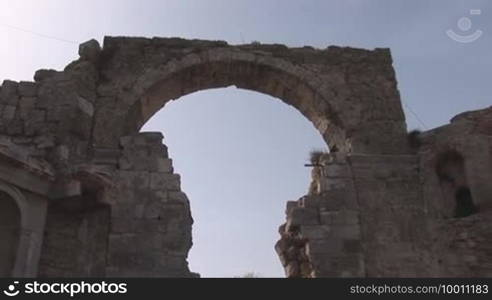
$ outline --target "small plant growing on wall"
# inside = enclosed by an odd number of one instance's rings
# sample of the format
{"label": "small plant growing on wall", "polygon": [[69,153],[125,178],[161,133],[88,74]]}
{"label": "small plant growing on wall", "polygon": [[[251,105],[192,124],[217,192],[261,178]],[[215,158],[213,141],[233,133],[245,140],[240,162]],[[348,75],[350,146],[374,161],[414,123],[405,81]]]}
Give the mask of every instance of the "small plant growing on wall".
{"label": "small plant growing on wall", "polygon": [[309,154],[309,160],[311,165],[309,166],[319,166],[323,155],[327,154],[327,152],[322,150],[317,149],[313,149]]}
{"label": "small plant growing on wall", "polygon": [[410,131],[407,136],[408,143],[411,149],[415,150],[413,151],[418,151],[422,144],[422,141],[420,135],[421,135],[421,131],[417,129]]}

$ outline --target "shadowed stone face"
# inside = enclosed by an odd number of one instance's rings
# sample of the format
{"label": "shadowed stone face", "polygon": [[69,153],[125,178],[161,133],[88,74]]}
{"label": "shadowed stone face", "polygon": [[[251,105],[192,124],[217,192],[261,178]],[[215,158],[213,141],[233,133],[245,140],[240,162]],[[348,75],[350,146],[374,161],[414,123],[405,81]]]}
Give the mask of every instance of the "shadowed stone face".
{"label": "shadowed stone face", "polygon": [[13,274],[13,269],[17,254],[17,250],[21,229],[21,221],[19,209],[14,199],[4,192],[0,191],[0,269],[0,277],[11,277]]}

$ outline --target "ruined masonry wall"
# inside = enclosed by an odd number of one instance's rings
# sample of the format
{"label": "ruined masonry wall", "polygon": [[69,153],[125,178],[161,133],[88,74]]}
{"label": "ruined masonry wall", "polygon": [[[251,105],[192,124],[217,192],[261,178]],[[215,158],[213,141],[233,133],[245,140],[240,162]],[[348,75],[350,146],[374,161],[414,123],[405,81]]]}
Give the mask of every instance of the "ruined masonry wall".
{"label": "ruined masonry wall", "polygon": [[[4,81],[0,87],[0,152],[1,186],[19,191],[31,200],[21,213],[28,217],[26,229],[37,228],[30,244],[24,235],[15,274],[20,276],[65,277],[119,276],[150,277],[197,277],[188,269],[187,254],[192,245],[190,203],[180,186],[180,176],[175,174],[161,133],[138,133],[145,122],[168,102],[196,91],[233,85],[273,96],[292,106],[312,122],[334,153],[324,155],[313,169],[313,182],[307,195],[287,204],[287,222],[279,228],[281,238],[275,247],[288,277],[492,276],[491,256],[492,166],[492,108],[460,114],[448,125],[422,133],[410,144],[389,49],[366,50],[331,46],[321,50],[310,47],[289,48],[283,45],[230,45],[222,41],[187,40],[176,38],[152,38],[106,37],[102,49],[95,39],[79,45],[80,57],[61,71],[37,70],[33,82]],[[467,185],[480,211],[476,214],[459,219],[452,216],[455,200],[445,193],[435,171],[437,155],[448,148],[463,154]]]}
{"label": "ruined masonry wall", "polygon": [[[434,227],[428,231],[432,245],[431,250],[436,256],[438,274],[447,277],[492,277],[492,227],[490,226],[492,218],[492,148],[492,107],[484,109],[460,114],[452,119],[450,124],[422,133],[422,145],[418,152],[420,159],[419,164],[422,193],[422,199],[428,212],[428,217],[435,221]],[[478,213],[464,218],[454,218],[454,198],[446,192],[446,187],[440,183],[435,173],[436,160],[440,154],[449,150],[454,150],[464,156],[466,182],[471,191],[474,203],[478,208]]]}
{"label": "ruined masonry wall", "polygon": [[109,207],[103,207],[86,211],[76,211],[68,210],[55,204],[48,207],[47,222],[45,227],[43,245],[39,264],[38,277],[98,277],[105,276],[106,258],[107,240],[109,224],[108,225]]}
{"label": "ruined masonry wall", "polygon": [[111,203],[111,212],[106,275],[118,277],[186,277],[195,276],[189,271],[186,259],[192,244],[191,235],[191,228],[193,221],[191,216],[188,198],[180,189],[180,175],[173,173],[172,160],[168,158],[167,147],[162,144],[162,133],[141,133],[134,136],[128,136],[121,139],[122,154],[119,163],[119,168],[115,174],[115,187],[106,196],[105,201]]}
{"label": "ruined masonry wall", "polygon": [[[464,113],[454,118],[450,124],[419,134],[413,154],[405,155],[370,155],[333,153],[323,155],[313,170],[311,189],[308,195],[287,204],[286,223],[280,227],[281,240],[275,246],[288,277],[351,276],[388,277],[492,277],[492,228],[490,224],[492,213],[492,113],[492,108]],[[439,154],[452,149],[464,155],[466,184],[470,189],[474,203],[478,208],[478,213],[457,219],[453,214],[456,203],[453,192],[447,193],[436,172],[436,161]]]}
{"label": "ruined masonry wall", "polygon": [[314,192],[294,202],[289,202],[287,206],[287,222],[280,227],[281,240],[276,244],[276,249],[284,266],[287,277],[365,277],[365,265],[362,249],[362,241],[360,211],[353,179],[348,165],[344,155],[340,154],[325,155],[320,162],[325,167],[317,167],[321,176],[316,177],[316,185]]}

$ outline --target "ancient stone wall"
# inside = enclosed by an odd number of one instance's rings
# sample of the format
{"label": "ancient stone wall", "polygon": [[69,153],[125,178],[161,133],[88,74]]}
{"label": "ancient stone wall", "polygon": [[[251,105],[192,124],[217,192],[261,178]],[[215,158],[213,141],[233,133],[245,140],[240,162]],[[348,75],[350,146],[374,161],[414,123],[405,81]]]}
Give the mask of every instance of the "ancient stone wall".
{"label": "ancient stone wall", "polygon": [[[294,107],[307,117],[320,132],[329,145],[346,151],[399,153],[407,151],[404,139],[405,125],[390,54],[387,49],[366,50],[335,47],[319,50],[308,47],[300,48],[288,48],[282,45],[249,45],[231,46],[219,41],[190,41],[179,39],[142,39],[115,37],[106,39],[101,53],[92,59],[90,55],[81,55],[84,61],[96,60],[101,79],[97,89],[98,98],[94,128],[94,144],[98,147],[115,147],[120,136],[136,133],[149,118],[169,101],[196,91],[233,85],[271,95]],[[378,134],[368,128],[377,128]],[[108,133],[104,128],[114,128]]]}
{"label": "ancient stone wall", "polygon": [[[428,213],[428,218],[434,221],[434,226],[429,233],[433,242],[431,250],[434,254],[438,269],[437,274],[450,277],[461,276],[492,276],[492,260],[490,239],[492,235],[492,228],[489,226],[492,214],[492,140],[492,106],[490,108],[461,114],[453,118],[450,124],[422,133],[421,138],[422,145],[418,152],[420,159],[420,180],[422,188],[422,200]],[[436,163],[441,155],[454,150],[463,157],[464,171],[457,180],[451,183],[438,177]],[[457,199],[456,192],[462,185],[470,190],[470,197],[477,209],[474,214],[463,217],[456,217]]]}
{"label": "ancient stone wall", "polygon": [[[467,277],[492,275],[490,239],[492,232],[489,222],[492,215],[490,182],[492,182],[492,107],[484,110],[466,113],[453,118],[451,124],[416,135],[411,143],[415,146],[413,155],[368,155],[335,153],[322,155],[313,167],[312,183],[309,195],[287,205],[287,222],[280,227],[281,238],[276,247],[288,277],[348,276],[393,277]],[[438,160],[440,155],[451,150],[463,153],[464,166],[451,185],[439,179]],[[465,184],[470,190],[476,211],[470,215],[456,216],[456,190]],[[318,254],[312,251],[311,244],[316,245],[323,243]],[[317,256],[323,257],[319,262],[314,262]]]}
{"label": "ancient stone wall", "polygon": [[[289,202],[287,206],[287,223],[279,228],[282,238],[275,247],[284,265],[287,277],[365,277],[365,264],[362,249],[362,239],[360,209],[354,183],[354,179],[346,158],[346,154],[340,153],[322,155],[318,165],[313,171],[313,177],[315,185],[310,194],[295,202]],[[296,249],[300,248],[302,256],[296,254]],[[307,257],[306,261],[299,261],[299,257]],[[297,238],[292,242],[292,236]],[[301,240],[303,245],[298,245]]]}
{"label": "ancient stone wall", "polygon": [[[145,122],[170,101],[199,90],[232,86],[268,94],[295,108],[313,124],[333,151],[321,157],[313,169],[313,182],[306,196],[287,204],[287,221],[280,229],[281,238],[275,247],[289,277],[438,276],[490,276],[490,236],[492,229],[488,225],[492,175],[491,109],[459,115],[449,125],[412,136],[414,140],[409,142],[390,53],[387,49],[366,50],[336,47],[321,49],[255,44],[233,46],[221,41],[186,40],[175,38],[144,38],[106,37],[102,49],[95,40],[80,45],[80,58],[61,71],[37,70],[33,82],[4,81],[0,87],[0,187],[24,199],[20,208],[24,233],[20,238],[13,276],[79,276],[196,277],[188,268],[186,258],[192,244],[190,202],[180,187],[180,176],[175,174],[161,133],[138,133]],[[440,154],[455,150],[460,162],[436,173]],[[456,201],[469,206],[466,216],[455,217]],[[452,175],[462,168],[464,175]]]}
{"label": "ancient stone wall", "polygon": [[192,245],[191,232],[192,220],[188,198],[180,189],[180,175],[173,173],[172,160],[168,158],[167,147],[162,144],[162,133],[142,133],[133,136],[126,136],[121,139],[122,154],[119,160],[118,169],[114,175],[114,188],[105,195],[105,200],[111,203],[111,210],[109,240],[108,249],[107,276],[144,277],[189,277],[193,275],[188,269],[187,258],[188,252]]}
{"label": "ancient stone wall", "polygon": [[108,221],[109,207],[92,208],[88,210],[78,210],[68,209],[59,205],[55,204],[49,206],[46,218],[47,221],[44,234],[43,247],[39,264],[38,277],[98,277],[105,276],[106,272],[106,257],[108,238],[109,225]]}

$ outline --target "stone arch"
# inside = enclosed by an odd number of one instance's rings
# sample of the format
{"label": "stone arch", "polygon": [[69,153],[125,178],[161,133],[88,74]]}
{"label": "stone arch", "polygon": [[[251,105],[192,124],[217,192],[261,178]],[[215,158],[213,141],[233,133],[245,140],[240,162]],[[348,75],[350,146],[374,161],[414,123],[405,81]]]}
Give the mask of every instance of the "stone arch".
{"label": "stone arch", "polygon": [[[185,57],[183,61],[183,67],[169,73],[164,73],[153,80],[147,81],[148,75],[144,75],[137,81],[137,86],[141,85],[144,92],[140,98],[129,109],[125,121],[125,135],[134,134],[158,111],[170,101],[198,91],[233,86],[239,88],[258,92],[272,96],[289,105],[293,106],[313,123],[330,147],[336,146],[341,149],[347,150],[349,146],[346,141],[342,123],[329,104],[320,93],[313,88],[309,79],[302,79],[293,74],[270,65],[241,60],[221,61],[210,61],[189,65],[185,62],[191,58]],[[147,82],[155,82],[147,87]]]}
{"label": "stone arch", "polygon": [[[321,91],[328,93],[332,91],[325,87],[315,87],[316,83],[320,84],[320,79],[310,72],[302,71],[292,64],[277,58],[273,58],[260,60],[252,54],[231,50],[224,51],[220,50],[209,50],[199,54],[190,54],[179,60],[173,60],[158,68],[149,68],[141,75],[137,77],[130,93],[125,93],[125,103],[131,103],[123,111],[124,118],[122,135],[130,135],[138,132],[145,122],[170,101],[192,93],[203,90],[233,86],[239,88],[258,92],[272,96],[294,107],[306,117],[319,131],[329,146],[337,145],[339,149],[348,150],[349,145],[346,140],[342,122]],[[304,77],[298,75],[303,73]]]}
{"label": "stone arch", "polygon": [[15,275],[15,271],[19,260],[19,250],[23,241],[21,237],[22,230],[25,226],[26,218],[25,214],[26,206],[26,202],[24,196],[15,188],[9,185],[4,184],[0,182],[0,240],[2,241],[0,244],[0,277],[10,277]]}
{"label": "stone arch", "polygon": [[270,95],[297,109],[315,126],[330,147],[337,146],[338,151],[366,153],[391,153],[406,152],[405,125],[389,53],[381,50],[371,51],[336,47],[323,50],[304,48],[291,49],[281,45],[235,46],[220,44],[207,44],[203,41],[179,41],[179,48],[172,39],[113,39],[106,39],[101,56],[104,62],[99,66],[101,75],[98,91],[100,95],[96,107],[95,123],[92,141],[96,148],[116,148],[120,137],[135,134],[148,119],[168,102],[197,91],[232,86]]}
{"label": "stone arch", "polygon": [[187,256],[192,243],[190,202],[181,188],[179,174],[175,173],[160,133],[138,133],[141,127],[168,102],[197,91],[232,86],[267,94],[292,106],[307,118],[321,134],[330,148],[336,147],[344,159],[349,151],[366,155],[408,154],[406,127],[389,50],[382,49],[368,50],[334,47],[316,49],[309,47],[291,48],[281,45],[247,45],[231,46],[224,42],[174,39],[106,37],[102,51],[95,41],[80,46],[81,59],[69,67],[76,76],[84,67],[97,71],[94,82],[96,91],[93,109],[78,95],[78,109],[90,116],[91,133],[89,142],[93,163],[114,164],[113,186],[104,194],[104,202],[111,203],[110,228],[107,250],[106,276],[196,276],[188,270]]}

